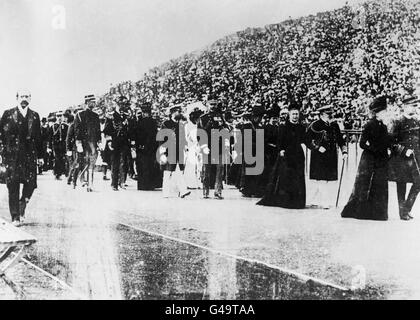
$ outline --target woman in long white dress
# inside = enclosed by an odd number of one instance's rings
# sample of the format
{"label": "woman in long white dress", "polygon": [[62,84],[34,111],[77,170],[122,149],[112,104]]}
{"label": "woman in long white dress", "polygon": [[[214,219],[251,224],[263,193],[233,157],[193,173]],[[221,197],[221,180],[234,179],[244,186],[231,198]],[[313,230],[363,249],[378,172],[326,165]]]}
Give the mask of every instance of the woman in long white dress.
{"label": "woman in long white dress", "polygon": [[187,144],[188,149],[187,149],[185,157],[185,165],[184,176],[188,189],[198,189],[201,184],[200,177],[201,177],[202,161],[201,153],[199,152],[200,148],[197,139],[197,122],[203,111],[195,110],[190,113],[188,122],[185,127],[185,132]]}

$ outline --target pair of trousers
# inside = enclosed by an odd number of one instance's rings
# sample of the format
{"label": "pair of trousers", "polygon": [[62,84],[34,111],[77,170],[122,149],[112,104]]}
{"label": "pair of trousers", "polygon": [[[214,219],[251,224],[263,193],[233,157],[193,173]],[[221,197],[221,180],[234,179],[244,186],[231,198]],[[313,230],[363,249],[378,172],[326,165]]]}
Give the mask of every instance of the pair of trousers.
{"label": "pair of trousers", "polygon": [[223,186],[222,185],[223,173],[224,165],[222,164],[204,164],[203,167],[203,173],[202,171],[203,179],[203,191],[208,194],[210,188],[211,176],[212,168],[216,168],[215,187],[215,193],[217,194],[221,194]]}
{"label": "pair of trousers", "polygon": [[[16,182],[12,182],[7,184],[8,192],[9,210],[11,215],[12,221],[19,220],[20,216],[20,209],[24,209],[26,206],[26,204],[32,196],[35,189],[35,187],[31,185],[27,184],[23,184],[22,193],[20,197],[20,183]],[[23,204],[24,208],[20,208]],[[24,204],[20,202],[25,202]]]}
{"label": "pair of trousers", "polygon": [[338,185],[337,181],[316,180],[312,180],[314,188],[314,192],[311,198],[310,204],[319,206],[323,208],[327,208],[332,207],[335,205],[336,198],[338,190]]}
{"label": "pair of trousers", "polygon": [[399,206],[400,214],[401,217],[405,215],[406,214],[410,214],[410,213],[418,195],[420,191],[420,185],[419,185],[415,183],[411,186],[409,193],[407,197],[406,196],[407,183],[403,182],[397,182],[397,193]]}
{"label": "pair of trousers", "polygon": [[127,167],[128,145],[127,147],[123,147],[116,149],[114,149],[111,154],[111,171],[112,179],[111,183],[112,187],[117,188],[121,184],[125,183],[125,179],[127,172]]}

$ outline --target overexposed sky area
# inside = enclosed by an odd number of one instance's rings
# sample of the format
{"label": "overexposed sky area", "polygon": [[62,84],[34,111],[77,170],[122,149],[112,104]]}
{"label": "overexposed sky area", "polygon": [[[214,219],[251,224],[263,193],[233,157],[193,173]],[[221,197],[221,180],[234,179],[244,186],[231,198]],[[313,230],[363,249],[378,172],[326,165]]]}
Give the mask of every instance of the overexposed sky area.
{"label": "overexposed sky area", "polygon": [[[43,116],[52,111],[64,108],[69,105],[81,103],[85,94],[102,94],[109,89],[110,84],[125,80],[137,80],[150,68],[186,53],[203,47],[222,37],[249,27],[262,27],[267,24],[282,22],[290,16],[295,17],[303,16],[340,7],[345,4],[346,0],[0,0],[0,112],[15,105],[15,95],[18,88],[28,88],[32,93],[32,107]],[[349,0],[352,4],[360,1]]]}

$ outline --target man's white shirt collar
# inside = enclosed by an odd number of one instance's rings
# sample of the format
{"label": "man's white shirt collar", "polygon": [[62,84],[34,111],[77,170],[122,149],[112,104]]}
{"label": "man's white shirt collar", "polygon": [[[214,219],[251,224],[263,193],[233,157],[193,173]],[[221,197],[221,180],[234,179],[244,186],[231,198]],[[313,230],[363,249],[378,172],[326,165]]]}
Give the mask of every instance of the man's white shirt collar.
{"label": "man's white shirt collar", "polygon": [[22,108],[19,104],[18,106],[18,109],[21,114],[25,117],[26,117],[28,109],[28,105],[26,108]]}

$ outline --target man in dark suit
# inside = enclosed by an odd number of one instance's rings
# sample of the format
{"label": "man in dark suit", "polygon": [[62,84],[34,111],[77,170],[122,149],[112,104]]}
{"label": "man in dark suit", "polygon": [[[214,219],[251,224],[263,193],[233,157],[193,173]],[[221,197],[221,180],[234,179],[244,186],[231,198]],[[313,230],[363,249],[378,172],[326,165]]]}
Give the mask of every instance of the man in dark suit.
{"label": "man in dark suit", "polygon": [[94,175],[94,169],[98,155],[98,145],[101,140],[101,133],[99,116],[93,110],[96,104],[96,100],[94,95],[87,95],[85,98],[86,109],[77,113],[74,122],[74,132],[76,147],[78,155],[79,163],[78,169],[76,168],[76,176],[79,169],[82,170],[81,175],[82,178],[85,173],[87,177],[86,187],[87,185],[87,192],[92,192],[93,179]]}
{"label": "man in dark suit", "polygon": [[[28,108],[31,101],[31,94],[26,90],[20,90],[17,94],[17,106],[4,112],[0,122],[0,143],[3,162],[7,169],[6,180],[9,196],[9,208],[12,219],[12,223],[17,226],[24,222],[26,206],[30,199],[37,185],[37,163],[42,163],[43,152],[42,145],[40,121],[38,113]],[[22,192],[20,197],[20,184],[23,184]]]}
{"label": "man in dark suit", "polygon": [[111,162],[112,180],[111,184],[114,191],[118,191],[120,188],[125,190],[124,182],[126,169],[126,165],[125,161],[130,148],[129,121],[128,123],[127,109],[129,108],[128,101],[126,97],[121,96],[118,100],[117,104],[118,108],[113,113],[112,119],[109,119],[105,124],[103,132],[105,136],[111,152]]}
{"label": "man in dark suit", "polygon": [[50,149],[52,149],[54,153],[54,165],[53,172],[55,176],[56,180],[61,180],[61,176],[66,173],[66,157],[65,159],[66,151],[66,138],[68,129],[68,125],[63,121],[63,112],[59,111],[56,115],[56,122],[50,129],[50,139],[51,137],[50,145]]}
{"label": "man in dark suit", "polygon": [[[400,218],[403,220],[409,220],[413,218],[411,212],[414,204],[420,191],[420,170],[419,166],[420,160],[420,122],[416,117],[416,109],[420,102],[416,96],[412,95],[404,98],[403,103],[404,113],[400,118],[395,120],[392,126],[391,134],[393,139],[393,149],[394,153],[389,162],[389,181],[396,181]],[[408,196],[406,196],[408,183],[412,184],[409,190]]]}
{"label": "man in dark suit", "polygon": [[[221,150],[223,150],[224,146],[221,141],[212,141],[212,130],[218,131],[227,127],[226,125],[220,104],[217,100],[207,100],[208,112],[200,117],[197,126],[198,129],[204,130],[207,134],[208,141],[204,141],[198,138],[200,147],[204,155],[203,156],[204,161],[203,166],[203,195],[204,199],[209,199],[209,191],[211,187],[211,175],[212,171],[216,172],[215,181],[215,188],[214,199],[223,200],[222,194],[223,166],[223,156]],[[219,153],[212,153],[212,143],[219,143]]]}

